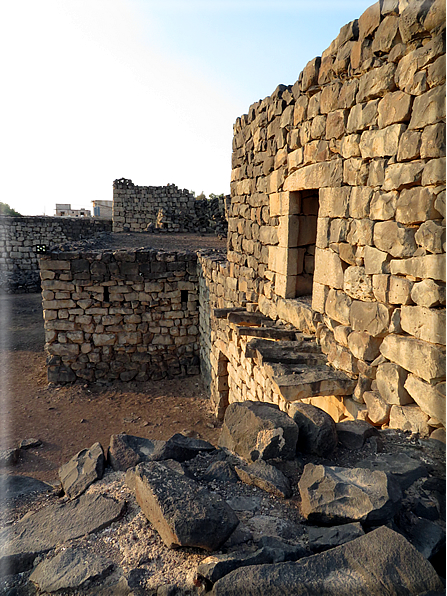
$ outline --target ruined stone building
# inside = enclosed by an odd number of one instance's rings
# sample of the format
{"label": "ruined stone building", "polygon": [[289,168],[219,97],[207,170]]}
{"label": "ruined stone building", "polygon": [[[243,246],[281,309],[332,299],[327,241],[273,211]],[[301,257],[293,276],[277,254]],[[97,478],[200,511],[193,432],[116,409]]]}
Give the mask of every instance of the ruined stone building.
{"label": "ruined stone building", "polygon": [[[445,428],[445,6],[443,2],[383,0],[370,7],[359,19],[347,24],[322,55],[308,63],[293,86],[280,85],[271,96],[255,103],[234,124],[227,253],[165,253],[153,250],[105,251],[101,253],[54,253],[42,255],[41,267],[50,380],[99,379],[145,380],[165,375],[197,373],[199,364],[218,416],[222,416],[228,403],[249,399],[273,402],[286,411],[295,400],[305,400],[327,411],[336,421],[351,417],[427,435]],[[117,181],[114,198],[114,231],[147,229],[147,215],[141,216],[138,200],[132,206],[121,199],[146,193],[162,199],[155,187],[136,187],[128,181]],[[188,193],[173,188],[183,209],[193,200]]]}

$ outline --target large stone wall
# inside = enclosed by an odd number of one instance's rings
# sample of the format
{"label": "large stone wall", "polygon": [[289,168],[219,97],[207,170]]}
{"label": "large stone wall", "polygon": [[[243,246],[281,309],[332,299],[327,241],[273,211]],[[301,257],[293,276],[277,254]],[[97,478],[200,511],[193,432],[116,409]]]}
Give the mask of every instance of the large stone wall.
{"label": "large stone wall", "polygon": [[226,216],[227,201],[220,198],[215,198],[211,200],[198,200],[186,189],[181,190],[172,184],[160,187],[144,186],[135,186],[131,180],[121,179],[114,181],[113,190],[113,232],[174,232],[213,233],[226,234],[227,229]]}
{"label": "large stone wall", "polygon": [[99,233],[111,231],[111,223],[87,218],[62,218],[31,216],[12,217],[8,216],[0,216],[0,290],[12,293],[29,292],[35,292],[40,290],[40,283],[38,263],[39,251],[54,245],[69,241],[94,237]]}
{"label": "large stone wall", "polygon": [[166,252],[147,249],[82,253],[55,252],[43,255],[40,260],[46,347],[49,358],[48,378],[50,382],[61,383],[84,379],[88,381],[102,380],[141,381],[199,373],[197,255],[187,252]]}
{"label": "large stone wall", "polygon": [[308,63],[293,86],[280,85],[270,97],[256,103],[235,123],[232,164],[232,200],[229,213],[228,264],[219,264],[234,292],[232,303],[293,324],[296,329],[315,332],[330,365],[358,381],[352,396],[358,412],[376,425],[387,424],[416,431],[445,424],[445,3],[387,1],[374,4],[357,20],[346,25],[322,56]]}

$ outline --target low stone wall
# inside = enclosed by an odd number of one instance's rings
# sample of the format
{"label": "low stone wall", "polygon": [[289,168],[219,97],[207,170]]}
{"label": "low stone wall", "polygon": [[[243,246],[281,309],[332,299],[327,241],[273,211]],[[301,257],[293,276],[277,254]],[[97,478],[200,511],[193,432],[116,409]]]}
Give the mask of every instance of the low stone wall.
{"label": "low stone wall", "polygon": [[100,221],[89,218],[62,218],[39,216],[0,216],[0,291],[12,293],[35,292],[40,290],[40,282],[38,266],[39,251],[43,251],[51,246],[69,241],[94,237],[100,233],[111,231],[111,221]]}
{"label": "low stone wall", "polygon": [[108,251],[79,254],[58,252],[42,255],[40,261],[45,329],[46,349],[49,356],[48,378],[50,382],[61,383],[84,379],[88,381],[99,380],[143,381],[199,373],[197,256],[189,252],[166,252],[147,249]]}
{"label": "low stone wall", "polygon": [[131,180],[122,179],[114,181],[113,190],[113,232],[148,232],[207,233],[226,234],[227,228],[227,199],[216,198],[209,200],[198,200],[186,189],[180,190],[173,184],[159,187],[147,186],[135,186]]}

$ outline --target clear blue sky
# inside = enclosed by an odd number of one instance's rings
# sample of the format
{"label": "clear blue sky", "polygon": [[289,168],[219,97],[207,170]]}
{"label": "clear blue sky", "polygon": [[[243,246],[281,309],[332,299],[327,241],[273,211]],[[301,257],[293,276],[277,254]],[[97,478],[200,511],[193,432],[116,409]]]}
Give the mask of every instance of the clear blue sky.
{"label": "clear blue sky", "polygon": [[373,0],[27,0],[2,3],[0,17],[3,25],[0,43],[3,59],[2,191],[0,199],[25,215],[54,214],[55,203],[71,203],[73,207],[91,207],[91,199],[112,199],[112,183],[115,178],[131,178],[136,184],[157,186],[172,183],[199,193],[230,192],[232,124],[252,103],[271,94],[278,84],[293,84],[306,63],[326,49],[344,24],[360,16]]}

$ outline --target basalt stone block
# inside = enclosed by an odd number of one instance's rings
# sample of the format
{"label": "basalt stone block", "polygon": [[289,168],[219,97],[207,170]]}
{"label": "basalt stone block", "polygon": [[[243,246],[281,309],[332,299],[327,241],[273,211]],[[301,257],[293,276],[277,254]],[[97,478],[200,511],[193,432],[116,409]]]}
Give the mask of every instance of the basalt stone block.
{"label": "basalt stone block", "polygon": [[259,460],[248,466],[242,467],[236,466],[235,470],[241,481],[249,485],[256,486],[261,489],[282,498],[289,498],[292,494],[290,482],[288,478],[278,469],[262,460]]}
{"label": "basalt stone block", "polygon": [[240,455],[249,461],[264,460],[276,458],[294,459],[298,437],[298,427],[292,419],[275,405],[259,402],[247,401],[229,405],[226,411],[221,434],[219,440],[219,446],[224,447]]}
{"label": "basalt stone block", "polygon": [[351,541],[365,534],[361,525],[359,522],[352,523],[329,527],[318,527],[308,526],[308,532],[309,544],[312,551],[318,553]]}
{"label": "basalt stone block", "polygon": [[[310,464],[306,464],[298,485],[302,501],[301,505],[302,513],[310,523],[327,525],[362,521],[366,523],[385,523],[392,518],[401,502],[402,494],[399,486],[395,480],[382,471],[373,471],[357,468],[353,469]],[[343,495],[342,500],[338,495]]]}
{"label": "basalt stone block", "polygon": [[384,526],[365,535],[324,553],[304,558],[297,562],[281,563],[270,565],[256,565],[235,570],[215,583],[212,596],[257,596],[261,594],[272,596],[314,596],[318,594],[353,596],[382,596],[386,594],[406,594],[413,596],[431,592],[442,593],[444,589],[443,584],[431,564],[401,535]]}
{"label": "basalt stone block", "polygon": [[394,454],[386,453],[377,455],[357,462],[356,466],[362,468],[368,469],[372,471],[378,470],[392,475],[399,484],[403,491],[409,488],[415,481],[428,475],[427,468],[421,460],[410,457],[404,453]]}
{"label": "basalt stone block", "polygon": [[288,411],[289,416],[295,421],[299,428],[299,433],[297,449],[300,452],[313,454],[324,457],[329,455],[336,447],[338,443],[338,437],[335,423],[329,414],[319,408],[310,404],[300,403],[292,403]]}
{"label": "basalt stone block", "polygon": [[116,471],[125,471],[135,466],[142,461],[147,461],[153,453],[157,446],[162,447],[165,441],[152,441],[148,439],[125,434],[111,435],[110,444],[107,457],[109,465]]}
{"label": "basalt stone block", "polygon": [[182,546],[201,548],[211,551],[219,548],[227,539],[238,525],[239,521],[233,510],[215,494],[209,492],[193,480],[179,474],[157,462],[153,462],[145,464],[139,464],[135,471],[135,489],[137,501],[148,519],[158,532],[164,543],[170,548]]}
{"label": "basalt stone block", "polygon": [[346,421],[337,423],[336,428],[339,441],[341,445],[351,450],[356,450],[362,448],[367,438],[377,435],[378,433],[377,429],[369,423],[361,420],[355,421]]}
{"label": "basalt stone block", "polygon": [[210,452],[215,450],[215,447],[210,443],[204,440],[187,437],[179,433],[177,433],[165,442],[157,441],[153,452],[148,457],[149,460],[154,461],[158,461],[170,459],[180,462],[184,462],[194,458],[201,452]]}
{"label": "basalt stone block", "polygon": [[65,494],[72,499],[80,495],[95,481],[102,478],[104,472],[105,460],[103,449],[101,445],[97,442],[89,449],[85,449],[81,451],[59,469],[59,475]]}

